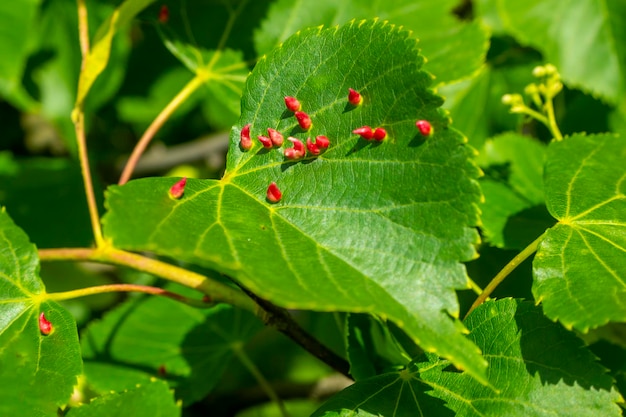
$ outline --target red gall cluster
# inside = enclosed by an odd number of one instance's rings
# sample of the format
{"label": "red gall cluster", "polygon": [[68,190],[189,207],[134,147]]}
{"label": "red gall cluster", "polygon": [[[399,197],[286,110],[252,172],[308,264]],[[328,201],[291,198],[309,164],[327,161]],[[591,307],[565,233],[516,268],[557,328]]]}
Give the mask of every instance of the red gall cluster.
{"label": "red gall cluster", "polygon": [[182,179],[178,181],[170,188],[169,193],[170,197],[174,199],[179,199],[183,196],[185,187],[186,185],[187,179],[188,178],[184,177]]}
{"label": "red gall cluster", "polygon": [[368,140],[373,140],[381,142],[386,138],[387,134],[386,130],[380,127],[373,129],[369,126],[364,126],[353,130],[353,133],[359,135],[364,139],[370,141]]}
{"label": "red gall cluster", "polygon": [[53,328],[53,326],[51,322],[46,319],[45,314],[46,313],[42,312],[39,317],[39,326],[40,332],[44,335],[48,335],[52,332]]}

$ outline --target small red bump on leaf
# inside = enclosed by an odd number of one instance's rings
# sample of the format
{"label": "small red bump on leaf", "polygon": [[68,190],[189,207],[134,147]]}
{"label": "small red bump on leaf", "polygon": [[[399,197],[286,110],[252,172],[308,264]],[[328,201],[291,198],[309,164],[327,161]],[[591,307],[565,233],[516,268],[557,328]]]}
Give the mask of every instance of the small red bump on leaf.
{"label": "small red bump on leaf", "polygon": [[262,144],[264,147],[268,149],[273,147],[273,143],[271,139],[270,138],[265,136],[260,135],[259,134],[258,139]]}
{"label": "small red bump on leaf", "polygon": [[267,200],[272,203],[274,203],[278,202],[282,198],[282,194],[280,190],[278,188],[275,182],[272,182],[269,186],[267,190]]}
{"label": "small red bump on leaf", "polygon": [[364,126],[353,130],[352,134],[353,133],[356,134],[362,137],[363,139],[370,140],[374,137],[374,133],[371,127],[369,126]]}
{"label": "small red bump on leaf", "polygon": [[313,143],[310,138],[307,138],[306,142],[306,146],[308,150],[311,154],[316,156],[320,154],[321,152],[319,145],[317,143]]}
{"label": "small red bump on leaf", "polygon": [[295,117],[296,117],[300,126],[303,130],[308,130],[312,127],[312,123],[311,119],[308,114],[301,111],[296,111],[295,113]]}
{"label": "small red bump on leaf", "polygon": [[330,143],[329,139],[326,136],[320,135],[316,137],[316,139],[315,143],[317,144],[319,148],[326,149],[329,147]]}
{"label": "small red bump on leaf", "polygon": [[294,97],[290,96],[288,96],[284,98],[287,109],[293,112],[299,111],[301,109],[301,105],[299,101]]}
{"label": "small red bump on leaf", "polygon": [[282,146],[284,140],[282,134],[276,130],[271,128],[267,129],[269,137],[274,146],[278,147]]}
{"label": "small red bump on leaf", "polygon": [[158,367],[158,371],[157,371],[159,376],[165,376],[167,372],[166,367],[164,364],[162,364]]}
{"label": "small red bump on leaf", "polygon": [[357,106],[361,104],[363,100],[363,99],[360,93],[351,88],[349,88],[348,100],[350,104],[354,105],[352,106]]}
{"label": "small red bump on leaf", "polygon": [[207,303],[211,303],[211,297],[207,296],[209,295],[204,295],[202,298],[202,302]]}
{"label": "small red bump on leaf", "polygon": [[183,196],[185,187],[187,180],[186,176],[182,178],[182,179],[178,181],[170,188],[169,193],[170,197],[174,199],[179,199]]}
{"label": "small red bump on leaf", "polygon": [[40,332],[44,335],[48,335],[52,332],[53,328],[52,323],[47,320],[44,312],[42,312],[39,317],[39,326]]}
{"label": "small red bump on leaf", "polygon": [[161,24],[166,24],[169,20],[169,10],[167,5],[162,5],[159,12],[158,19]]}
{"label": "small red bump on leaf", "polygon": [[428,136],[432,135],[434,130],[429,122],[425,120],[419,120],[416,122],[416,126],[420,132],[423,136]]}
{"label": "small red bump on leaf", "polygon": [[374,130],[373,137],[376,141],[382,141],[386,138],[387,134],[386,130],[382,128],[379,127]]}
{"label": "small red bump on leaf", "polygon": [[285,148],[284,154],[287,159],[295,160],[304,157],[305,153],[305,148],[303,143],[299,140],[289,136],[288,140],[294,144],[293,148]]}
{"label": "small red bump on leaf", "polygon": [[251,149],[252,145],[252,141],[250,135],[250,124],[246,124],[242,129],[240,135],[240,146],[243,150],[247,150]]}

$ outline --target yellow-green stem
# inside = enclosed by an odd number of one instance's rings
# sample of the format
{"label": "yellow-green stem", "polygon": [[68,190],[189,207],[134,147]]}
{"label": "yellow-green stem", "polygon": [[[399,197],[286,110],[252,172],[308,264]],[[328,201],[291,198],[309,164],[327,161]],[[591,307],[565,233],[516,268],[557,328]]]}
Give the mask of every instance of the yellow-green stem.
{"label": "yellow-green stem", "polygon": [[161,288],[149,286],[132,284],[111,284],[84,288],[63,292],[47,293],[45,299],[59,301],[99,294],[114,292],[139,292],[154,295],[163,296],[186,304],[198,308],[210,308],[213,304],[202,300],[189,298]]}
{"label": "yellow-green stem", "polygon": [[545,106],[545,110],[547,115],[547,120],[546,125],[551,132],[553,136],[556,141],[562,141],[563,137],[557,124],[555,116],[553,102],[551,97],[546,100]]}
{"label": "yellow-green stem", "polygon": [[141,137],[134,149],[126,164],[118,182],[119,186],[128,182],[141,156],[154,136],[162,126],[180,105],[208,79],[208,72],[200,72],[189,82],[183,88],[168,104],[154,120]]}
{"label": "yellow-green stem", "polygon": [[544,236],[543,234],[536,239],[525,248],[510,261],[491,281],[483,291],[477,298],[467,313],[466,317],[476,308],[486,300],[504,279],[522,263],[526,259],[536,252],[539,244]]}
{"label": "yellow-green stem", "polygon": [[239,290],[210,279],[202,275],[155,259],[109,247],[104,246],[100,248],[75,248],[43,249],[39,250],[39,256],[41,261],[64,261],[68,260],[81,261],[93,261],[130,267],[137,270],[146,272],[197,290],[208,296],[210,302],[225,302],[250,311],[255,314],[259,314],[258,307],[255,302]]}
{"label": "yellow-green stem", "polygon": [[255,378],[261,387],[272,401],[277,405],[283,417],[290,417],[282,401],[275,391],[254,363],[250,359],[243,349],[242,344],[235,344],[230,347],[241,362]]}
{"label": "yellow-green stem", "polygon": [[[90,219],[96,245],[98,248],[104,244],[96,201],[93,188],[93,185],[89,163],[86,141],[84,115],[82,103],[73,110],[73,118],[77,143],[77,147],[88,207]],[[88,25],[88,18],[86,5],[84,0],[77,0],[78,25],[80,46],[82,57],[81,71],[84,66],[89,50]]]}

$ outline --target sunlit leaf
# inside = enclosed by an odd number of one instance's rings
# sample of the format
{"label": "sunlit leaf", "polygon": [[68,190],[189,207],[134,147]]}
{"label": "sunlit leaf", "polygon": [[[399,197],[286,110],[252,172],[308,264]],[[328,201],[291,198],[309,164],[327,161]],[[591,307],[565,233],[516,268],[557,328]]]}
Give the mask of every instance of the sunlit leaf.
{"label": "sunlit leaf", "polygon": [[435,75],[437,84],[444,84],[469,76],[483,64],[488,44],[488,36],[486,30],[476,22],[470,23],[462,22],[452,14],[452,9],[459,5],[457,0],[435,1],[395,0],[383,2],[371,2],[352,0],[339,2],[332,0],[305,0],[295,3],[289,0],[280,0],[273,3],[259,30],[255,32],[255,45],[259,54],[267,53],[274,47],[302,28],[322,25],[331,26],[345,23],[353,19],[366,19],[374,17],[399,25],[414,32],[414,36],[420,40],[419,46],[428,60],[425,69]]}
{"label": "sunlit leaf", "polygon": [[[82,371],[82,366],[75,322],[70,314],[55,302],[45,300],[45,288],[38,275],[39,264],[36,249],[29,241],[25,233],[14,224],[4,209],[0,209],[0,384],[0,415],[54,416],[58,407],[67,404],[78,374]],[[40,331],[39,317],[42,312],[52,325],[52,332],[46,336]]]}
{"label": "sunlit leaf", "polygon": [[626,141],[620,137],[606,134],[589,136],[576,135],[551,144],[548,151],[545,175],[545,190],[548,210],[559,223],[548,231],[539,247],[533,263],[534,275],[533,293],[538,301],[542,301],[546,315],[561,322],[567,327],[584,331],[611,321],[626,321],[626,305],[623,300],[626,295],[626,171],[622,168],[626,157]]}
{"label": "sunlit leaf", "polygon": [[[149,250],[209,267],[228,274],[262,297],[289,308],[334,311],[370,312],[391,320],[404,329],[423,349],[436,351],[480,378],[484,366],[477,349],[462,336],[462,325],[449,317],[459,315],[454,289],[469,286],[461,261],[475,257],[477,204],[480,195],[474,178],[479,174],[461,135],[449,128],[440,108],[441,99],[428,90],[431,76],[419,70],[422,60],[407,33],[381,21],[351,23],[339,29],[311,29],[297,34],[266,59],[260,60],[246,85],[240,122],[232,131],[226,173],[222,181],[188,180],[184,198],[175,201],[167,195],[172,179],[149,179],[136,181],[108,190],[108,213],[104,219],[106,236],[117,246],[133,250]],[[280,149],[265,151],[258,142],[246,153],[238,147],[241,128],[250,122],[253,137],[265,133],[269,126],[302,139],[326,134],[332,143],[324,154],[297,163],[286,161]],[[314,121],[311,131],[303,132],[285,107],[284,96],[295,95]],[[362,125],[386,127],[389,137],[380,144],[364,141],[350,131]],[[283,192],[282,200],[273,206],[266,201],[266,189],[274,180]],[[426,140],[415,128],[416,118],[430,119],[435,133]],[[348,87],[361,91],[365,103],[353,109],[347,102]]]}

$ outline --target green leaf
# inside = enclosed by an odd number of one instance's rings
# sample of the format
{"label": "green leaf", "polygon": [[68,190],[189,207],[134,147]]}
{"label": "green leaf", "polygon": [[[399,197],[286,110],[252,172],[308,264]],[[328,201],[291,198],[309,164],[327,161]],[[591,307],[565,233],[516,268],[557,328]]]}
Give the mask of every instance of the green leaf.
{"label": "green leaf", "polygon": [[387,20],[415,32],[415,36],[419,38],[421,51],[428,59],[425,69],[436,76],[437,84],[444,84],[469,76],[480,68],[484,61],[488,45],[488,32],[476,22],[469,23],[461,22],[452,15],[452,9],[459,5],[457,0],[436,1],[395,0],[383,2],[367,2],[356,0],[338,2],[333,0],[303,0],[295,3],[289,0],[280,0],[273,3],[259,30],[255,32],[255,46],[259,54],[266,53],[302,28],[322,25],[331,26],[345,23],[353,19],[366,19],[374,17]]}
{"label": "green leaf", "polygon": [[626,321],[626,306],[623,301],[626,294],[626,174],[622,166],[626,158],[626,141],[621,137],[606,134],[590,136],[575,135],[560,142],[553,142],[548,149],[545,177],[545,188],[548,210],[560,222],[549,230],[539,247],[533,263],[534,280],[533,293],[537,300],[542,302],[547,316],[560,321],[568,328],[573,327],[583,332],[611,321]]}
{"label": "green leaf", "polygon": [[356,380],[368,378],[388,371],[393,368],[401,368],[409,362],[410,358],[393,336],[387,324],[373,317],[363,314],[353,314],[347,315],[346,321],[346,344],[351,376]]}
{"label": "green leaf", "polygon": [[[55,302],[46,301],[45,288],[38,275],[39,264],[36,249],[29,241],[25,233],[14,224],[3,207],[0,211],[0,347],[0,415],[55,416],[58,407],[67,403],[82,367],[75,322],[69,313]],[[39,328],[39,313],[45,313],[45,317],[52,323],[53,331],[48,335],[43,335]]]}
{"label": "green leaf", "polygon": [[[431,77],[419,70],[422,60],[407,33],[388,24],[375,21],[348,24],[340,29],[313,29],[301,32],[259,63],[248,80],[242,103],[242,118],[232,132],[226,174],[222,180],[188,180],[184,199],[174,200],[167,195],[172,179],[147,179],[108,189],[108,214],[104,217],[105,233],[115,246],[135,250],[149,250],[206,266],[230,275],[260,296],[288,308],[334,311],[369,312],[394,321],[425,349],[435,350],[478,377],[484,369],[477,350],[462,336],[462,326],[447,315],[459,315],[454,289],[468,287],[467,275],[459,261],[474,258],[475,229],[479,192],[474,178],[479,174],[470,159],[471,150],[463,145],[463,138],[449,127],[439,108],[442,100],[427,89]],[[238,142],[241,128],[250,122],[253,136],[265,134],[267,126],[304,140],[307,136],[328,135],[332,146],[318,158],[308,157],[301,163],[286,162],[281,150],[265,151],[257,141],[249,152],[241,152]],[[303,132],[285,109],[284,96],[296,95],[314,120],[311,132]],[[380,145],[362,140],[350,131],[365,124],[385,127],[390,136]],[[415,129],[415,118],[430,119],[436,133],[426,140]],[[267,187],[274,180],[284,193],[280,204],[272,205],[265,200]],[[349,86],[361,91],[366,103],[355,109],[346,103]],[[365,64],[353,65],[357,57]]]}
{"label": "green leaf", "polygon": [[405,370],[386,374],[358,382],[333,397],[312,416],[431,416],[525,416],[620,416],[620,408],[614,403],[624,401],[614,388],[612,379],[598,363],[592,353],[583,347],[583,342],[572,334],[543,316],[541,310],[530,303],[511,299],[497,301],[489,301],[477,308],[466,320],[470,338],[480,347],[489,363],[488,386],[482,385],[467,375],[449,370],[449,362],[440,360],[430,353],[428,362],[414,364]]}
{"label": "green leaf", "polygon": [[242,345],[262,327],[259,321],[249,313],[222,304],[204,311],[162,297],[143,297],[123,304],[107,313],[102,321],[93,322],[80,337],[85,365],[85,375],[90,386],[98,392],[120,391],[148,381],[154,377],[165,378],[176,391],[176,396],[186,405],[204,398],[214,387],[227,367],[234,348]]}
{"label": "green leaf", "polygon": [[600,96],[613,103],[625,103],[626,87],[626,5],[623,1],[584,0],[534,0],[525,2],[505,1],[499,2],[498,8],[502,20],[507,23],[507,28],[521,43],[533,46],[542,52],[546,60],[556,66],[567,84]]}
{"label": "green leaf", "polygon": [[181,411],[180,406],[175,403],[172,393],[165,382],[157,380],[156,379],[123,392],[109,394],[94,399],[88,404],[84,404],[70,410],[66,415],[68,417],[108,417],[114,415],[140,417],[176,417],[181,416]]}
{"label": "green leaf", "polygon": [[24,224],[25,231],[33,242],[40,248],[83,246],[89,246],[94,238],[89,226],[89,219],[79,164],[60,158],[32,158],[20,160],[13,159],[9,153],[3,153],[9,162],[4,171],[0,160],[0,181],[2,188],[0,192],[0,205],[6,206],[18,224]]}
{"label": "green leaf", "polygon": [[[494,138],[486,142],[477,162],[485,172],[485,177],[480,180],[485,199],[482,209],[482,228],[488,241],[493,245],[502,248],[523,248],[544,232],[546,228],[554,223],[546,224],[535,216],[526,216],[526,223],[522,226],[515,222],[514,215],[544,204],[543,181],[543,170],[546,148],[543,144],[532,138],[513,133],[508,133]],[[537,222],[536,227],[532,222]]]}
{"label": "green leaf", "polygon": [[110,18],[100,27],[90,50],[85,58],[84,65],[81,71],[78,84],[78,90],[76,100],[76,107],[80,106],[97,78],[107,66],[110,56],[113,37],[119,29],[129,24],[136,15],[149,5],[155,0],[125,0],[112,14]]}
{"label": "green leaf", "polygon": [[18,0],[0,2],[0,36],[0,49],[4,58],[0,60],[0,96],[10,96],[16,93],[19,88],[23,71],[25,66],[29,51],[27,46],[28,36],[35,21],[36,13],[41,0]]}

